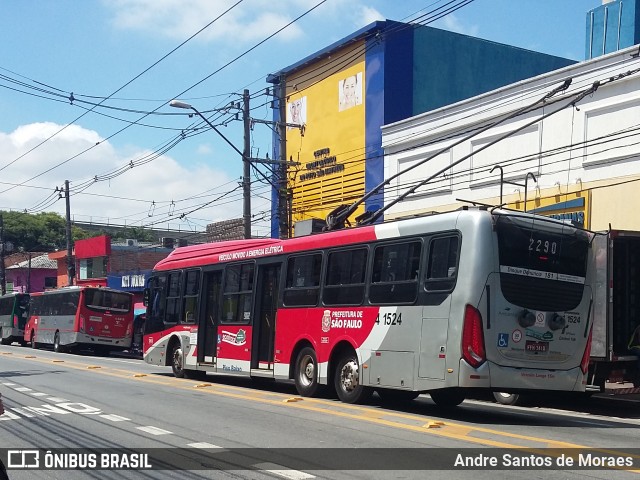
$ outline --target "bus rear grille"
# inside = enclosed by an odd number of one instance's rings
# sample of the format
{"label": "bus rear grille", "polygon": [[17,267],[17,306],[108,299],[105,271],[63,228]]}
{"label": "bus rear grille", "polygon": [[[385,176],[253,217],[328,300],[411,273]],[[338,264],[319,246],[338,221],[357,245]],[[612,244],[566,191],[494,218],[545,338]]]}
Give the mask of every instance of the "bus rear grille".
{"label": "bus rear grille", "polygon": [[583,284],[541,279],[537,278],[506,274],[502,273],[500,277],[502,291],[507,301],[516,305],[533,310],[550,311],[567,311],[576,308],[582,299],[584,288]]}

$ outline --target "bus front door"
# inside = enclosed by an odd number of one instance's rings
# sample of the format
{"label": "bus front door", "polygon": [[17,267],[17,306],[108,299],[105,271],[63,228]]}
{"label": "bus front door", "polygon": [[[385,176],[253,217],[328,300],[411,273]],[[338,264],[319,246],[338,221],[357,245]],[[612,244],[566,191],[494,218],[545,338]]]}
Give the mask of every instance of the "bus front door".
{"label": "bus front door", "polygon": [[279,290],[280,272],[280,264],[271,264],[258,266],[258,284],[255,324],[254,322],[251,368],[269,372],[273,375],[274,346],[275,338],[277,303]]}
{"label": "bus front door", "polygon": [[198,363],[211,364],[216,364],[218,340],[217,336],[218,320],[220,313],[220,300],[222,276],[222,271],[211,272],[205,273],[204,284],[205,291],[204,300],[205,303],[204,314],[200,316],[200,321],[198,339]]}

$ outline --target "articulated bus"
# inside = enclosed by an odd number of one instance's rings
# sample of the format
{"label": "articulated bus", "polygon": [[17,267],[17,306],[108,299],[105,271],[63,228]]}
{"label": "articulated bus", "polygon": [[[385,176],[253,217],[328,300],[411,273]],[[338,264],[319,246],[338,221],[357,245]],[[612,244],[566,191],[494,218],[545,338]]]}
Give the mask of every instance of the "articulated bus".
{"label": "articulated bus", "polygon": [[457,211],[288,239],[247,239],[178,248],[156,265],[146,289],[147,313],[143,351],[146,363],[172,366],[175,376],[194,378],[210,372],[294,381],[300,396],[314,396],[320,387],[334,389],[341,400],[350,404],[364,401],[375,389],[383,400],[410,400],[427,391],[437,405],[454,406],[462,402],[471,389],[506,392],[535,391],[584,391],[589,358],[592,300],[589,270],[593,269],[592,233],[546,217],[495,209],[465,207]]}
{"label": "articulated bus", "polygon": [[24,328],[24,341],[31,344],[33,349],[43,344],[51,344],[56,352],[75,349],[79,347],[89,347],[100,353],[131,348],[133,329],[133,294],[101,287],[81,287],[69,287],[31,294],[29,318]]}
{"label": "articulated bus", "polygon": [[17,293],[10,293],[0,297],[0,344],[7,345],[17,341],[23,343],[24,327],[28,317],[29,298],[29,294]]}

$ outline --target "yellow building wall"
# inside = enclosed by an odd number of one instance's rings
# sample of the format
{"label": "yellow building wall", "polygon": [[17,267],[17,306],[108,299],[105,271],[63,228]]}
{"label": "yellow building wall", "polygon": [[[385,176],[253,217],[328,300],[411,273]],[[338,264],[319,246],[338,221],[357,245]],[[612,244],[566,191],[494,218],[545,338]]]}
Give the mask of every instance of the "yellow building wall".
{"label": "yellow building wall", "polygon": [[[292,192],[292,222],[315,218],[325,219],[327,214],[340,204],[353,202],[364,195],[365,179],[365,61],[362,42],[360,42],[334,55],[335,61],[328,59],[314,63],[292,76],[287,77],[287,91],[286,114],[287,123],[302,124],[302,128],[288,126],[286,130],[286,158],[298,162],[299,166],[288,167],[288,185]],[[364,205],[355,214],[364,213]],[[347,88],[354,96],[345,95]],[[352,98],[350,103],[344,102],[345,98]],[[351,59],[344,66],[345,59]]]}

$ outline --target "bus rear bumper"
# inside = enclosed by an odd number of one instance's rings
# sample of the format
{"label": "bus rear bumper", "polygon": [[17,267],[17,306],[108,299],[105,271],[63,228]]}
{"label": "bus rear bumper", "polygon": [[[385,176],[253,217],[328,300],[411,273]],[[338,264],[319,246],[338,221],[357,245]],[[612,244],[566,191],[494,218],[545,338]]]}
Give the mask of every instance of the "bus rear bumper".
{"label": "bus rear bumper", "polygon": [[114,349],[126,349],[131,347],[132,340],[132,336],[117,338],[108,338],[89,335],[82,333],[77,332],[70,334],[70,335],[68,344],[77,344],[93,346],[99,346],[101,345],[110,347]]}
{"label": "bus rear bumper", "polygon": [[525,390],[540,390],[585,392],[586,379],[579,367],[567,370],[558,370],[527,368],[519,368],[503,366],[490,362],[486,362],[477,369],[470,366],[465,361],[461,359],[459,374],[459,386],[467,388],[486,388],[494,391],[513,392]]}

